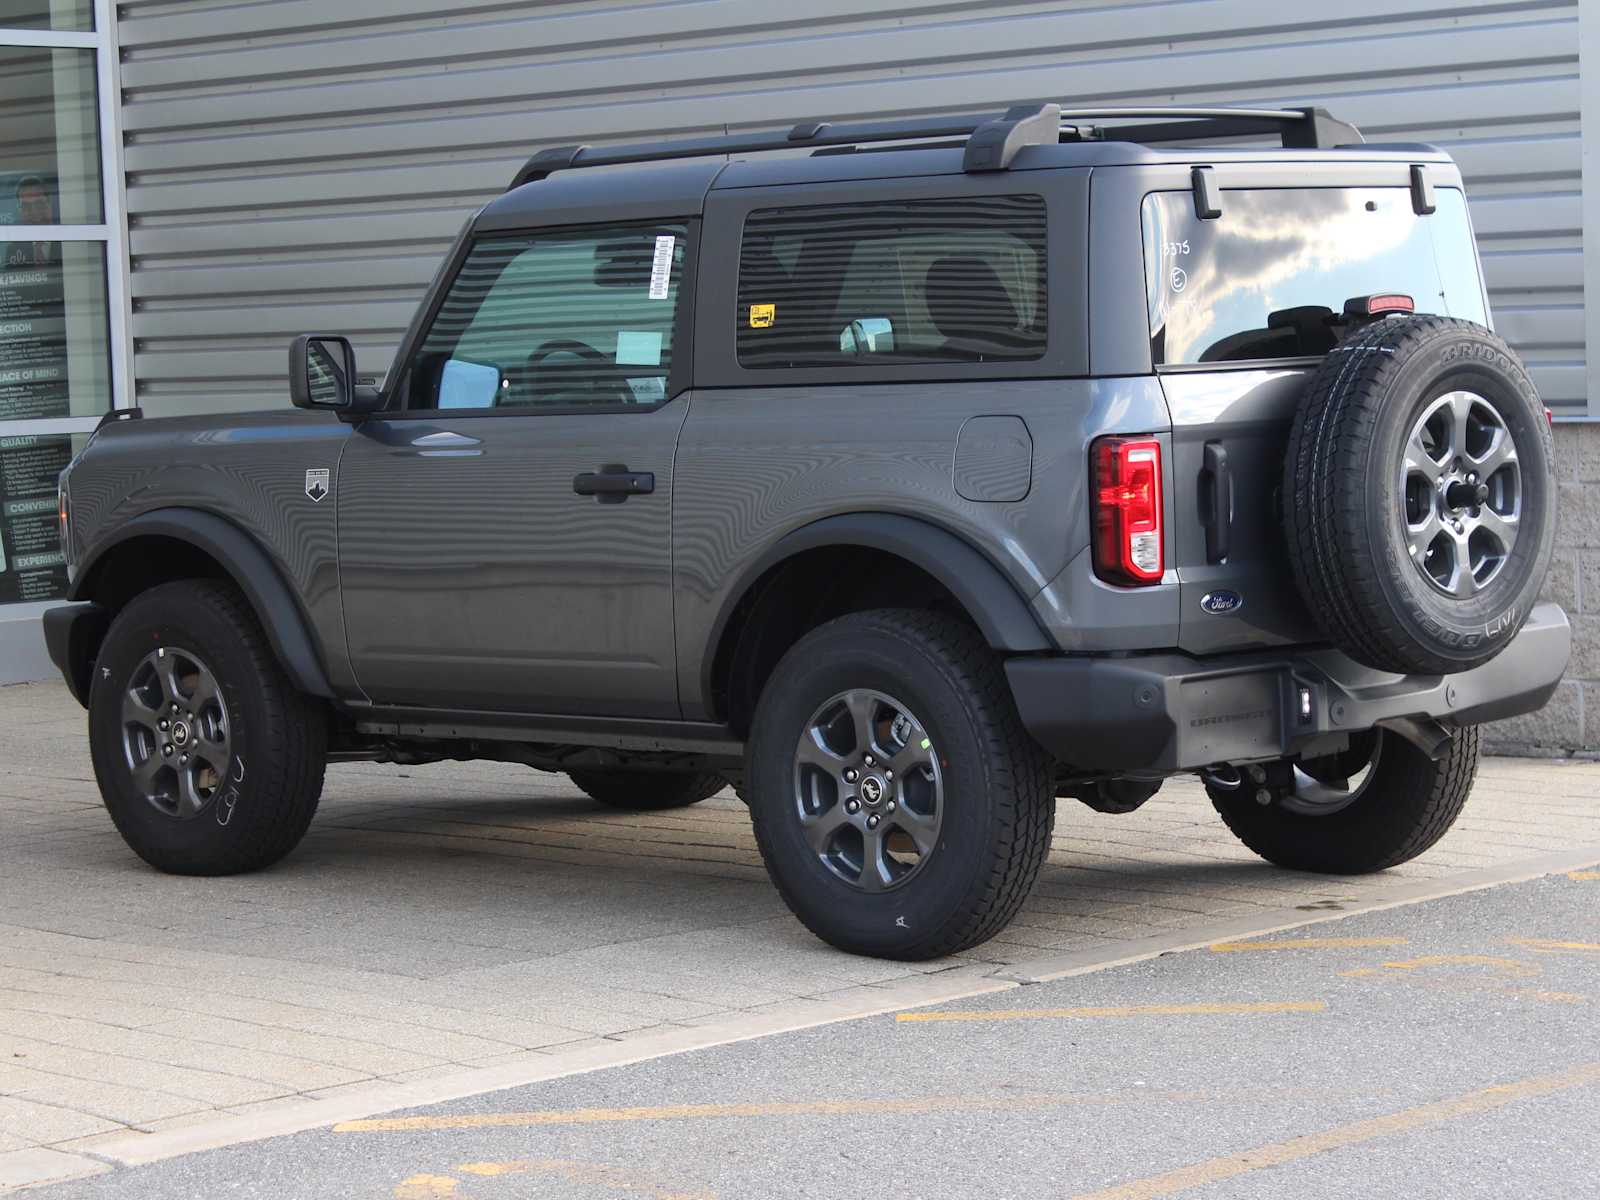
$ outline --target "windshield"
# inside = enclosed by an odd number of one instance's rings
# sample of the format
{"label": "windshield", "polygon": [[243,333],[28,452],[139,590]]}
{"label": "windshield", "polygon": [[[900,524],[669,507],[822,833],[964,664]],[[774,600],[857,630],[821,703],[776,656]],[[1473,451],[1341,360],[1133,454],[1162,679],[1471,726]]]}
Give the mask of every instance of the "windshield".
{"label": "windshield", "polygon": [[1438,188],[1434,215],[1415,215],[1407,188],[1224,190],[1220,219],[1199,220],[1190,191],[1151,193],[1143,202],[1143,233],[1153,360],[1160,365],[1318,356],[1327,353],[1343,334],[1346,301],[1379,293],[1410,295],[1418,313],[1435,313],[1487,324],[1485,304],[1463,194],[1456,188]]}

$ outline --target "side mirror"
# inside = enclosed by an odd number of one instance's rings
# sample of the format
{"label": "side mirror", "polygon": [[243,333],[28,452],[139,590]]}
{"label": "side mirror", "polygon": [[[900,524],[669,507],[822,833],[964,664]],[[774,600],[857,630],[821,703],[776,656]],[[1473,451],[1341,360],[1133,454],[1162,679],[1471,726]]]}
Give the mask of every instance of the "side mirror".
{"label": "side mirror", "polygon": [[289,370],[291,398],[294,405],[301,408],[332,410],[348,415],[374,411],[382,405],[383,397],[379,389],[357,385],[354,350],[347,338],[307,334],[296,337],[290,345]]}

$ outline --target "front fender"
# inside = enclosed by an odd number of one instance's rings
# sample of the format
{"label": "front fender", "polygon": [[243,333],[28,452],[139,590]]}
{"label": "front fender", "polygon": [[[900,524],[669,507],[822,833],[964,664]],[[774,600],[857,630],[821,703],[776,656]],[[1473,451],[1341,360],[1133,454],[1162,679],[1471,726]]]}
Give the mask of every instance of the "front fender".
{"label": "front fender", "polygon": [[167,508],[148,511],[116,527],[113,533],[90,548],[83,556],[68,598],[74,601],[93,601],[113,549],[139,537],[162,537],[187,543],[216,560],[243,592],[263,626],[278,661],[299,691],[328,699],[336,698],[303,608],[262,546],[240,527],[215,514],[189,508]]}

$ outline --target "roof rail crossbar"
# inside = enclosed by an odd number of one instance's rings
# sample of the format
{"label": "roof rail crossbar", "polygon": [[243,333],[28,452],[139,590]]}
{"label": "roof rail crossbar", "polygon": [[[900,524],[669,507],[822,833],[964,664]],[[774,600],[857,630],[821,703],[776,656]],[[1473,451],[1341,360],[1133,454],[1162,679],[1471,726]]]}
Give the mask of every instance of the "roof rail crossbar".
{"label": "roof rail crossbar", "polygon": [[[1064,125],[1092,125],[1095,138],[1110,141],[1125,141],[1143,144],[1266,135],[1278,136],[1285,148],[1313,149],[1362,144],[1365,140],[1357,127],[1332,117],[1326,110],[1315,107],[1281,109],[1206,108],[1063,109],[1062,118]],[[1117,125],[1111,128],[1100,127],[1097,122],[1149,119],[1154,123]]]}
{"label": "roof rail crossbar", "polygon": [[[967,138],[963,169],[974,171],[1005,170],[1023,146],[1061,140],[1081,140],[1092,139],[1145,142],[1188,141],[1267,134],[1277,135],[1286,148],[1318,148],[1363,142],[1356,127],[1337,120],[1319,108],[1283,109],[1210,108],[1120,108],[1064,109],[1053,103],[1040,102],[1015,106],[1003,114],[955,115],[898,120],[839,123],[809,121],[784,130],[596,147],[580,144],[543,149],[531,157],[512,179],[511,189],[562,170],[805,148],[840,147],[941,138]],[[1103,128],[1096,123],[1142,120],[1154,123]]]}
{"label": "roof rail crossbar", "polygon": [[1053,103],[1037,103],[1013,106],[998,120],[989,121],[977,127],[966,142],[962,169],[967,172],[1007,170],[1023,146],[1034,144],[1052,144],[1061,141],[1060,105]]}

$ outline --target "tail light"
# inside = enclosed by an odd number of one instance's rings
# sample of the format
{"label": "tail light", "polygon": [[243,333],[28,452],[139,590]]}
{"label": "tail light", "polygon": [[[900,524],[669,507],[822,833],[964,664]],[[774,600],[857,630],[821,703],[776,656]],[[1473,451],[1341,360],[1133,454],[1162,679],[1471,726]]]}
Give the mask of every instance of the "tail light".
{"label": "tail light", "polygon": [[1146,586],[1159,583],[1164,572],[1161,446],[1155,439],[1108,437],[1097,440],[1092,446],[1093,480],[1093,556],[1096,575],[1106,582],[1126,586]]}

